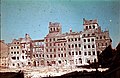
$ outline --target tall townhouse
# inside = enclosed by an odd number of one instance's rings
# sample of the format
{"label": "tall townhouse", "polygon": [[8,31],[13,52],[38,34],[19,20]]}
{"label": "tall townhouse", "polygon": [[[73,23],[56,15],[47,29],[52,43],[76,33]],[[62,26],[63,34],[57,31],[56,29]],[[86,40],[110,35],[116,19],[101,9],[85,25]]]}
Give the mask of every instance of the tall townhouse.
{"label": "tall townhouse", "polygon": [[33,66],[37,67],[35,66],[45,66],[45,62],[44,55],[45,57],[44,52],[44,39],[40,40],[32,40],[33,51],[32,56],[33,54],[32,59]]}

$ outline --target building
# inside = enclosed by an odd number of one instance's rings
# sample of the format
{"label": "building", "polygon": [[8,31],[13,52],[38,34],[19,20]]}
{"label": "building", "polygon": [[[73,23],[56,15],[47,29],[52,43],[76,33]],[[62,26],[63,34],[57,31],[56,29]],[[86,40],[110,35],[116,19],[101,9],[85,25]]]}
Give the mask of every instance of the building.
{"label": "building", "polygon": [[60,23],[54,23],[50,22],[49,25],[49,32],[47,36],[46,36],[44,40],[45,40],[45,57],[46,65],[49,66],[67,66],[71,65],[73,66],[88,65],[90,63],[95,62],[99,59],[97,59],[97,54],[101,53],[108,45],[111,45],[111,40],[109,36],[109,32],[108,30],[102,31],[101,28],[98,23],[96,19],[94,20],[89,20],[83,19],[83,24],[84,30],[79,32],[73,32],[71,28],[70,31],[71,32],[63,33],[62,32],[62,28]]}
{"label": "building", "polygon": [[89,65],[89,63],[97,62],[98,60],[97,55],[99,55],[107,46],[111,45],[112,42],[110,37],[109,35],[109,31],[107,30],[103,31],[99,25],[97,20],[89,20],[83,19],[83,31],[77,32],[73,32],[71,28],[70,27],[70,31],[65,33],[62,33],[62,26],[60,23],[56,22],[55,23],[49,22],[49,33],[43,38],[45,39],[37,40],[32,40],[28,34],[25,35],[25,38],[19,38],[18,40],[14,39],[10,45],[9,48],[9,67],[17,67],[32,66],[36,66],[34,67],[41,66],[56,66],[60,67],[67,66],[74,66],[72,67],[84,65]]}
{"label": "building", "polygon": [[8,58],[9,48],[7,44],[2,40],[0,40],[0,67],[8,67]]}
{"label": "building", "polygon": [[32,59],[33,66],[45,66],[45,62],[44,55],[45,57],[44,52],[44,39],[40,40],[32,40],[33,53],[32,56],[33,54]]}
{"label": "building", "polygon": [[29,35],[30,34],[25,34],[25,38],[19,38],[18,40],[16,39],[13,40],[11,44],[10,42],[9,49],[9,67],[12,68],[20,67],[29,66],[31,65],[32,52],[31,41],[32,41]]}

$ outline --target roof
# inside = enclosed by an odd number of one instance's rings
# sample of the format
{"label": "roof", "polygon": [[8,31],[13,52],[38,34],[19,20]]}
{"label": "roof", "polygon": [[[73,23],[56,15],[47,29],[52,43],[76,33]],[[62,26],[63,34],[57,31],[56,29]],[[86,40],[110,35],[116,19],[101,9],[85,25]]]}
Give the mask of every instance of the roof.
{"label": "roof", "polygon": [[83,21],[83,25],[95,24],[98,24],[97,19],[91,20],[86,20],[84,17]]}

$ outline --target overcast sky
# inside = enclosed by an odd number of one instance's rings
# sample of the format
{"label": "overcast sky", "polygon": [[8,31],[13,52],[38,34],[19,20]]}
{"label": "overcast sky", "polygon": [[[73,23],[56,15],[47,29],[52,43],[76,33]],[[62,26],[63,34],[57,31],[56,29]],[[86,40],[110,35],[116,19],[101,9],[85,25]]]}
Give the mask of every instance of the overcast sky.
{"label": "overcast sky", "polygon": [[27,32],[31,37],[33,39],[43,39],[48,33],[48,23],[51,22],[58,22],[62,24],[62,33],[69,32],[69,29],[72,28],[72,30],[77,32],[82,31],[83,31],[83,18],[85,18],[89,20],[92,19],[97,19],[99,23],[103,30],[105,30],[105,28],[109,29],[110,36],[112,39],[113,43],[113,47],[117,47],[116,46],[120,40],[120,1],[116,1],[110,0],[111,1],[106,0],[102,1],[96,0],[92,1],[84,0],[85,1],[79,0],[2,0],[1,3],[1,39],[6,40],[4,41],[8,43],[10,42],[15,38],[17,39],[24,36]]}

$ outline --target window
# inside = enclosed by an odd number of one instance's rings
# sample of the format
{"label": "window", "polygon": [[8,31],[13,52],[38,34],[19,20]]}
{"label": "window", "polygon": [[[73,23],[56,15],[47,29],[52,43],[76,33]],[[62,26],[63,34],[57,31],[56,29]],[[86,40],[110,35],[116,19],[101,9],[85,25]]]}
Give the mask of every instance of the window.
{"label": "window", "polygon": [[96,34],[92,33],[93,36]]}
{"label": "window", "polygon": [[17,60],[19,60],[19,57],[17,57]]}
{"label": "window", "polygon": [[19,44],[19,42],[16,43]]}
{"label": "window", "polygon": [[48,54],[47,57],[48,58],[49,58]]}
{"label": "window", "polygon": [[78,55],[78,52],[76,50],[76,55]]}
{"label": "window", "polygon": [[61,51],[63,51],[63,48],[61,48]]}
{"label": "window", "polygon": [[86,45],[84,45],[84,49],[86,49]]}
{"label": "window", "polygon": [[81,47],[81,44],[79,44],[79,47]]}
{"label": "window", "polygon": [[86,42],[86,39],[84,39],[84,42]]}
{"label": "window", "polygon": [[24,56],[22,56],[22,59],[24,59]]}
{"label": "window", "polygon": [[19,49],[18,45],[17,48],[18,49]]}
{"label": "window", "polygon": [[60,57],[60,54],[57,55]]}
{"label": "window", "polygon": [[90,39],[88,39],[88,42],[90,42]]}
{"label": "window", "polygon": [[71,52],[69,52],[69,55],[71,55]]}
{"label": "window", "polygon": [[100,39],[102,39],[102,36],[100,36]]}
{"label": "window", "polygon": [[93,41],[94,41],[93,37],[92,40]]}
{"label": "window", "polygon": [[19,51],[17,51],[17,54],[19,54]]}
{"label": "window", "polygon": [[61,57],[63,57],[63,54],[61,54]]}
{"label": "window", "polygon": [[53,38],[53,41],[55,41],[55,38]]}
{"label": "window", "polygon": [[84,52],[84,55],[87,55],[87,52]]}
{"label": "window", "polygon": [[56,57],[56,54],[54,54],[54,57]]}
{"label": "window", "polygon": [[104,36],[104,40],[106,37],[107,36]]}
{"label": "window", "polygon": [[80,41],[80,38],[78,38],[78,41]]}
{"label": "window", "polygon": [[10,53],[13,54],[13,52]]}
{"label": "window", "polygon": [[70,39],[67,40],[70,41]]}
{"label": "window", "polygon": [[93,55],[95,55],[95,51],[93,51]]}
{"label": "window", "polygon": [[85,37],[85,34],[83,34],[83,37]]}
{"label": "window", "polygon": [[89,26],[89,29],[91,29],[91,26]]}
{"label": "window", "polygon": [[81,55],[81,51],[79,51],[79,55]]}
{"label": "window", "polygon": [[90,45],[88,45],[88,48],[90,48]]}
{"label": "window", "polygon": [[55,47],[55,42],[54,45]]}
{"label": "window", "polygon": [[66,51],[66,48],[64,48],[64,51]]}
{"label": "window", "polygon": [[75,44],[76,49],[77,48],[77,44]]}
{"label": "window", "polygon": [[88,29],[88,26],[86,26],[86,29]]}
{"label": "window", "polygon": [[38,54],[36,54],[36,57],[38,57]]}
{"label": "window", "polygon": [[88,55],[91,55],[91,52],[88,52]]}
{"label": "window", "polygon": [[77,41],[77,38],[75,38],[75,41]]}
{"label": "window", "polygon": [[73,41],[73,38],[71,38],[71,41]]}
{"label": "window", "polygon": [[72,43],[72,48],[74,48],[74,45]]}
{"label": "window", "polygon": [[95,25],[93,25],[93,29],[95,29]]}
{"label": "window", "polygon": [[50,49],[50,52],[52,52],[52,49]]}
{"label": "window", "polygon": [[92,48],[95,48],[94,44],[93,46],[92,44]]}
{"label": "window", "polygon": [[67,46],[70,48],[70,45]]}
{"label": "window", "polygon": [[74,52],[72,52],[72,55],[74,55]]}
{"label": "window", "polygon": [[16,52],[13,53],[16,54]]}
{"label": "window", "polygon": [[44,57],[44,53],[42,56]]}
{"label": "window", "polygon": [[10,48],[13,49],[13,47]]}
{"label": "window", "polygon": [[50,55],[50,58],[52,58],[52,55]]}
{"label": "window", "polygon": [[12,65],[15,66],[15,64]]}
{"label": "window", "polygon": [[90,34],[87,35],[90,36]]}
{"label": "window", "polygon": [[52,46],[52,43],[50,43],[50,46]]}
{"label": "window", "polygon": [[64,53],[64,57],[66,57],[66,53]]}
{"label": "window", "polygon": [[16,49],[16,47],[13,48]]}
{"label": "window", "polygon": [[51,38],[50,41],[51,43]]}
{"label": "window", "polygon": [[17,58],[15,57],[10,57],[14,60]]}
{"label": "window", "polygon": [[54,52],[56,52],[56,49],[54,49]]}
{"label": "window", "polygon": [[60,48],[58,48],[58,51],[60,51]]}

